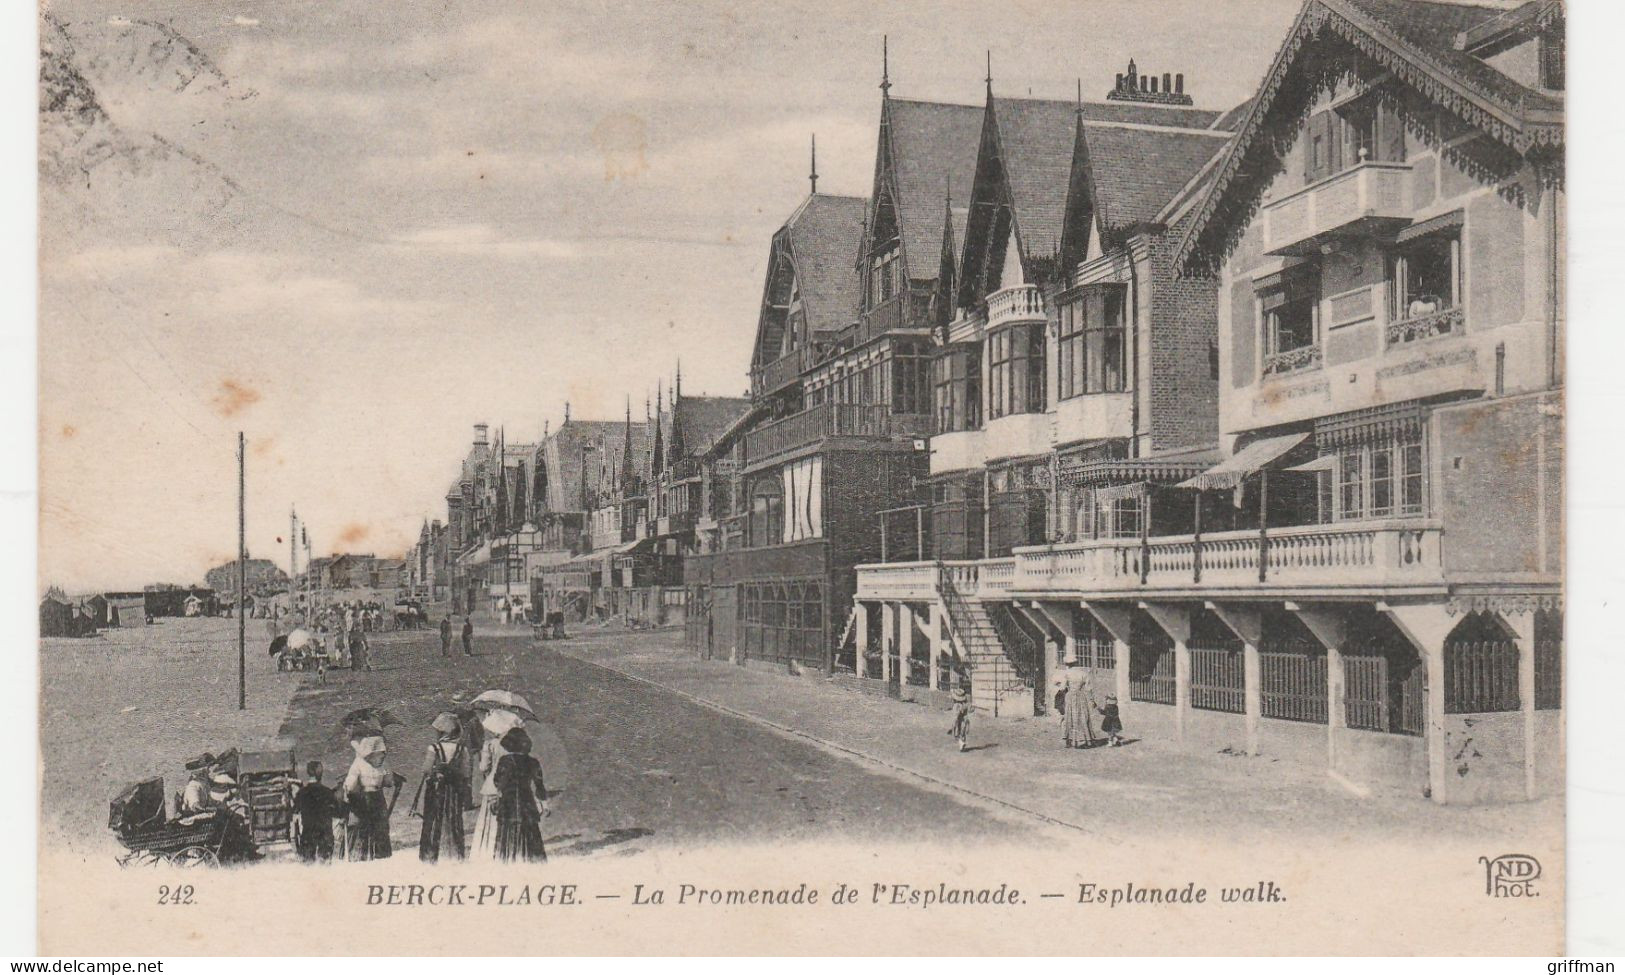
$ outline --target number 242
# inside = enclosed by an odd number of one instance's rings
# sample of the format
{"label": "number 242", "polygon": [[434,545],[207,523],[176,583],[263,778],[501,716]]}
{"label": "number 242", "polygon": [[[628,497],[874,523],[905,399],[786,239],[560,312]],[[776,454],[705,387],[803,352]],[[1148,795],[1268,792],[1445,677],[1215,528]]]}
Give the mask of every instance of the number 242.
{"label": "number 242", "polygon": [[158,892],[158,905],[191,905],[195,903],[194,897],[195,891],[193,885],[187,884],[185,885],[177,885],[172,888],[167,885],[160,885]]}

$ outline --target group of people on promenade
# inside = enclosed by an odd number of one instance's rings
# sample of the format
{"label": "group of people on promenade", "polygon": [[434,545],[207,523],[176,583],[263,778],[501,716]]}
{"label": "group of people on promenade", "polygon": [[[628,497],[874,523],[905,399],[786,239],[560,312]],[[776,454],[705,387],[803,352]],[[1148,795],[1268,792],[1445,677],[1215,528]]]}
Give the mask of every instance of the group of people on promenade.
{"label": "group of people on promenade", "polygon": [[[540,823],[547,814],[547,796],[541,762],[531,754],[534,745],[519,713],[497,707],[484,712],[468,709],[440,712],[429,725],[436,738],[426,748],[421,777],[408,813],[421,819],[418,852],[424,862],[470,858],[509,861],[538,861],[547,859]],[[351,731],[352,762],[338,790],[325,785],[322,763],[310,762],[294,802],[297,819],[297,852],[306,863],[332,860],[335,851],[334,826],[343,825],[345,858],[353,861],[391,857],[390,819],[408,779],[388,766],[388,745],[381,727],[359,727]]]}
{"label": "group of people on promenade", "polygon": [[[1070,668],[1066,674],[1056,679],[1053,708],[1060,717],[1063,746],[1067,748],[1091,748],[1103,742],[1112,748],[1123,744],[1123,727],[1118,700],[1115,694],[1106,695],[1104,700],[1097,698],[1091,673],[1085,668]],[[950,699],[954,712],[954,721],[947,733],[956,739],[959,752],[967,751],[972,707],[968,673],[959,673],[951,688]],[[1100,719],[1097,733],[1096,716]]]}

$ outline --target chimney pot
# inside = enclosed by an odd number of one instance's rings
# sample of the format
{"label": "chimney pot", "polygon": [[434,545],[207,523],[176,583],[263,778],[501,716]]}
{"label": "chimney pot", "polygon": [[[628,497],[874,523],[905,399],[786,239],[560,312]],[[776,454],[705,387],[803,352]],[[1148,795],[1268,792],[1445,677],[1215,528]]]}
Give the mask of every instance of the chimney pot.
{"label": "chimney pot", "polygon": [[1116,73],[1115,90],[1120,91],[1124,91],[1124,75],[1121,73]]}
{"label": "chimney pot", "polygon": [[1162,76],[1162,90],[1165,92],[1172,92],[1173,88],[1171,83],[1172,79],[1170,73],[1165,72]]}
{"label": "chimney pot", "polygon": [[1150,91],[1155,94],[1158,90],[1158,81],[1155,76],[1151,76],[1149,80],[1150,82]]}
{"label": "chimney pot", "polygon": [[1149,82],[1150,80],[1148,76],[1142,76],[1139,78],[1140,84],[1140,90],[1145,91],[1149,91]]}
{"label": "chimney pot", "polygon": [[1184,81],[1182,72],[1175,75],[1175,92],[1181,94],[1184,92]]}

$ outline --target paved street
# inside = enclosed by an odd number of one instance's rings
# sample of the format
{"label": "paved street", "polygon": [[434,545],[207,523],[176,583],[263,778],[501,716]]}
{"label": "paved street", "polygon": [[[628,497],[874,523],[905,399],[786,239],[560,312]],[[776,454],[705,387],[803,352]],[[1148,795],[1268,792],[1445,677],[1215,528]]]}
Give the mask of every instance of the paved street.
{"label": "paved street", "polygon": [[[550,852],[564,855],[628,853],[658,845],[740,840],[877,839],[933,833],[1007,841],[1052,828],[1040,820],[896,776],[741,718],[720,713],[684,697],[568,656],[512,630],[511,635],[477,635],[474,657],[441,658],[437,636],[392,633],[377,639],[376,669],[370,673],[334,672],[323,685],[312,674],[293,697],[280,737],[298,751],[299,761],[322,757],[333,779],[342,774],[351,756],[336,720],[349,709],[373,704],[396,711],[407,727],[390,727],[391,766],[410,780],[393,820],[398,855],[414,855],[419,822],[405,811],[430,737],[428,722],[453,700],[466,700],[489,688],[510,688],[525,695],[543,718],[537,749],[556,800],[545,830]],[[571,643],[605,645],[650,639],[652,635],[602,632]]]}

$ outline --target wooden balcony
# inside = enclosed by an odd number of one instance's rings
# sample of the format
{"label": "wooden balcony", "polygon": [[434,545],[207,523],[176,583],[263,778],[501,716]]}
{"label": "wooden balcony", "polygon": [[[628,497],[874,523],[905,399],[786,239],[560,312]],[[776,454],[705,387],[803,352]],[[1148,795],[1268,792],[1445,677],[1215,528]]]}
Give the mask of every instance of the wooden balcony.
{"label": "wooden balcony", "polygon": [[1022,322],[1045,321],[1046,313],[1042,295],[1036,285],[1018,285],[995,292],[987,297],[987,328],[992,329],[1008,324]]}
{"label": "wooden balcony", "polygon": [[850,328],[850,346],[854,348],[862,346],[878,337],[898,331],[923,331],[928,329],[929,296],[925,294],[917,295],[909,291],[904,291],[870,309]]}
{"label": "wooden balcony", "polygon": [[744,463],[747,468],[781,457],[833,438],[885,439],[923,435],[928,418],[913,414],[893,416],[888,408],[882,405],[825,403],[786,417],[766,423],[747,433],[743,443]]}
{"label": "wooden balcony", "polygon": [[1407,186],[1412,167],[1404,163],[1365,162],[1265,205],[1262,210],[1262,229],[1264,248],[1268,253],[1305,255],[1316,252],[1325,239],[1391,230],[1410,221]]}
{"label": "wooden balcony", "polygon": [[768,396],[785,388],[798,381],[807,361],[803,349],[798,349],[751,371],[752,392],[755,397]]}
{"label": "wooden balcony", "polygon": [[695,519],[694,512],[678,512],[658,518],[655,523],[655,536],[665,536],[682,533],[692,530],[695,526]]}

